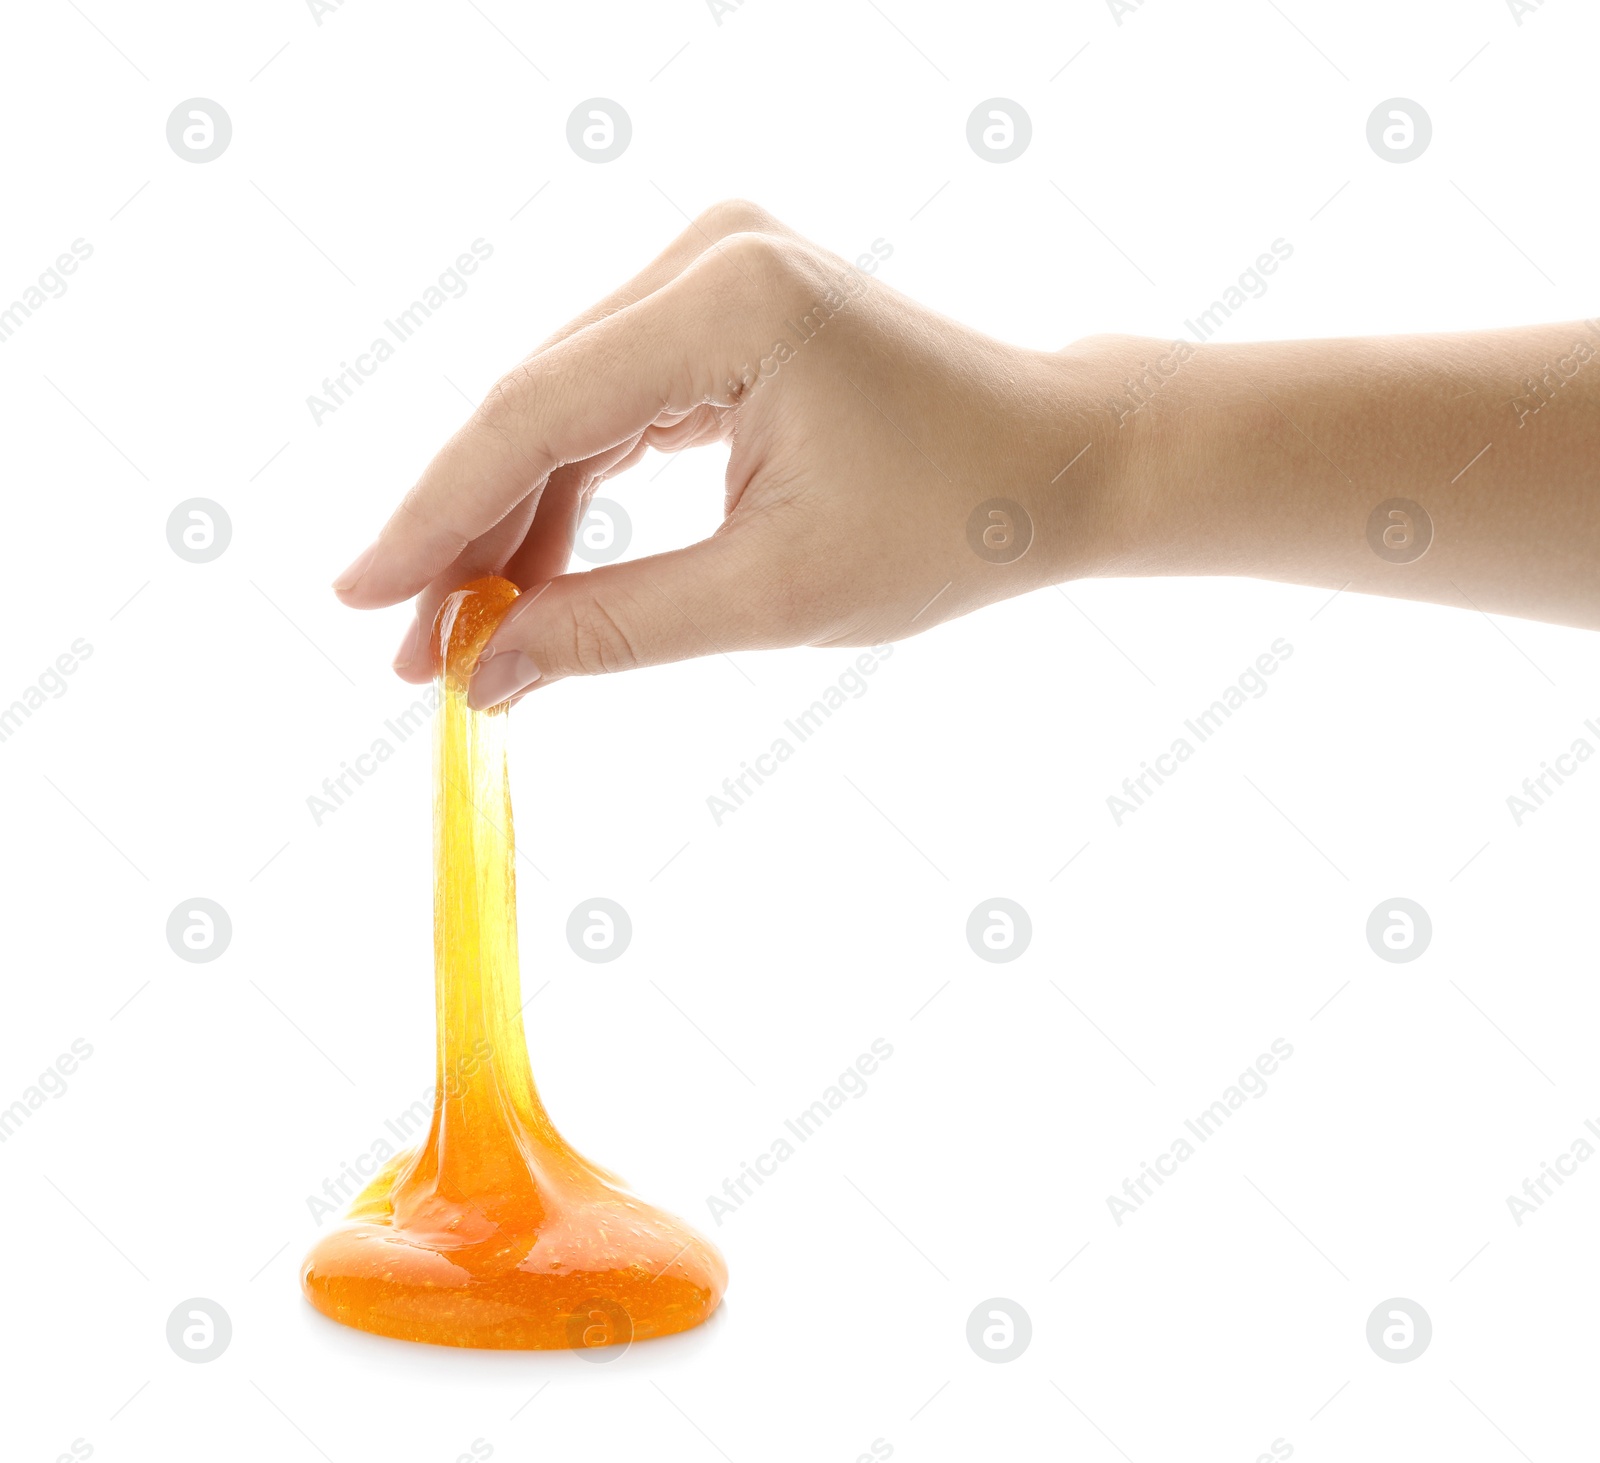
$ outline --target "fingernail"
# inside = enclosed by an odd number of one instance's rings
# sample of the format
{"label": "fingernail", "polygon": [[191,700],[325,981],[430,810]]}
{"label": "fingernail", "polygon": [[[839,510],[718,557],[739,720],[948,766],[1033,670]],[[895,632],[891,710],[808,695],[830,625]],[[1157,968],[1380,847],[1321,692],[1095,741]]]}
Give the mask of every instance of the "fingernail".
{"label": "fingernail", "polygon": [[410,667],[415,657],[420,633],[420,622],[414,617],[410,627],[399,648],[393,662],[393,668],[397,671],[403,671]]}
{"label": "fingernail", "polygon": [[336,593],[342,593],[354,587],[368,570],[376,554],[378,546],[375,542],[359,555],[333,582],[332,587]]}
{"label": "fingernail", "polygon": [[486,662],[482,662],[470,681],[469,705],[476,710],[484,710],[495,706],[540,680],[541,673],[530,657],[523,651],[497,653]]}

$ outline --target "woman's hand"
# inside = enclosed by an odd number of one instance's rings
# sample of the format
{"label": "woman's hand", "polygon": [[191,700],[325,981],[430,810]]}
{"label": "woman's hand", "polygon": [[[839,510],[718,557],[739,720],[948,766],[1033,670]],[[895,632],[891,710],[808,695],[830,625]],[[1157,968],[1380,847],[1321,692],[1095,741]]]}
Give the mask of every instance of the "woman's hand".
{"label": "woman's hand", "polygon": [[[1114,417],[1073,409],[1091,396],[1087,361],[1004,346],[926,310],[788,230],[749,203],[713,207],[638,277],[543,345],[506,376],[427,468],[378,537],[334,585],[346,604],[373,608],[417,596],[417,614],[395,663],[406,680],[429,679],[428,627],[445,595],[476,576],[503,573],[526,591],[495,635],[471,684],[472,703],[486,707],[566,676],[614,671],[716,652],[806,644],[871,645],[902,637],[990,602],[1089,570],[1104,522]],[[575,532],[599,483],[636,462],[648,446],[670,452],[717,440],[730,442],[724,523],[710,539],[678,551],[574,574],[565,573]]]}
{"label": "woman's hand", "polygon": [[[475,577],[501,572],[525,591],[492,639],[470,686],[472,703],[483,708],[560,679],[739,649],[884,643],[1028,589],[1088,574],[1238,574],[1411,598],[1600,628],[1600,320],[1457,335],[1200,345],[1106,335],[1052,356],[1001,344],[928,311],[741,202],[713,207],[637,278],[526,358],[443,448],[371,546],[334,585],[347,604],[373,608],[417,596],[417,616],[395,663],[408,680],[431,677],[428,628],[445,595]],[[651,447],[671,451],[715,440],[730,442],[724,523],[710,539],[675,552],[567,575],[573,535],[597,486]]]}

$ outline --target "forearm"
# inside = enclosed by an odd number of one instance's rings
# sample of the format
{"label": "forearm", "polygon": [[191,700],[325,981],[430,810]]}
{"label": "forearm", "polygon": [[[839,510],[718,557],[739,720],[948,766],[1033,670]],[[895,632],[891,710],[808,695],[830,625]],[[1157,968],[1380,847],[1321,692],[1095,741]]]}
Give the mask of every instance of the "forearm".
{"label": "forearm", "polygon": [[[1096,338],[1063,354],[1098,360],[1108,393],[1100,434],[1110,473],[1111,502],[1094,572],[1105,575],[1234,574],[1428,600],[1590,627],[1600,625],[1600,321],[1469,334],[1198,346],[1122,337]],[[1405,509],[1373,515],[1396,498],[1422,507],[1426,520]]]}
{"label": "forearm", "polygon": [[[876,646],[1048,584],[1092,576],[1241,575],[1424,599],[1600,629],[1600,508],[1594,491],[1600,431],[1600,321],[1453,336],[1224,345],[1099,336],[1054,354],[1003,344],[923,307],[791,232],[751,204],[734,201],[709,210],[639,275],[511,370],[428,466],[373,543],[335,582],[348,604],[374,608],[417,596],[416,614],[396,663],[408,680],[427,680],[431,659],[418,653],[446,596],[477,577],[502,574],[527,592],[499,626],[471,689],[480,710],[563,680],[712,653],[801,645]],[[668,452],[718,439],[731,443],[723,524],[687,548],[561,573],[596,487],[652,447]]]}

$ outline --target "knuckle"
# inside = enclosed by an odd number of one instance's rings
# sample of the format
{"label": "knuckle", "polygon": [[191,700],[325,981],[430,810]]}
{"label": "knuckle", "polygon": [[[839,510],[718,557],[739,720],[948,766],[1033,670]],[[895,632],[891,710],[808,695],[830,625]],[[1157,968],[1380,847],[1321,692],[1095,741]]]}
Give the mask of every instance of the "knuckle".
{"label": "knuckle", "polygon": [[718,253],[758,280],[766,281],[793,276],[795,263],[793,247],[787,241],[768,234],[752,231],[741,231],[725,237],[718,246]]}
{"label": "knuckle", "polygon": [[638,668],[641,658],[633,640],[614,614],[598,601],[590,601],[573,606],[568,628],[568,648],[571,667],[579,674],[588,675],[608,674]]}
{"label": "knuckle", "polygon": [[504,448],[526,473],[539,474],[548,471],[553,462],[547,441],[537,437],[533,429],[537,418],[529,409],[534,397],[532,367],[526,363],[514,368],[496,381],[474,412],[468,426],[469,431],[498,439]]}
{"label": "knuckle", "polygon": [[474,414],[480,423],[493,429],[504,429],[522,414],[526,398],[527,372],[521,365],[501,377],[492,385]]}
{"label": "knuckle", "polygon": [[408,534],[446,547],[452,561],[463,553],[471,543],[467,534],[440,521],[431,510],[431,503],[418,484],[407,492],[397,507],[394,518],[409,525]]}
{"label": "knuckle", "polygon": [[716,247],[716,254],[732,271],[736,291],[755,302],[786,308],[800,301],[804,291],[805,267],[801,252],[791,241],[760,233],[742,232],[728,236]]}
{"label": "knuckle", "polygon": [[735,198],[720,201],[710,206],[695,221],[697,228],[715,238],[723,238],[736,233],[772,231],[779,227],[776,220],[764,209],[749,200]]}

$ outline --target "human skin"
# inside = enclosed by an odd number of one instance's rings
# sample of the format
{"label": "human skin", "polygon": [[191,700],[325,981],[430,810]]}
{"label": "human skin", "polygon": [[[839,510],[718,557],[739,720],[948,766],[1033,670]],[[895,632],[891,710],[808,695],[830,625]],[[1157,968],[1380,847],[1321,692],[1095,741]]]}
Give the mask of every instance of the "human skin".
{"label": "human skin", "polygon": [[[1119,335],[1088,338],[1053,354],[1003,344],[936,314],[795,234],[751,203],[714,206],[634,279],[544,343],[508,374],[427,467],[378,536],[334,584],[345,604],[372,609],[416,597],[416,614],[395,662],[405,680],[432,678],[426,630],[445,595],[472,579],[500,572],[525,590],[478,664],[470,700],[484,708],[563,679],[742,649],[885,643],[1042,585],[1091,576],[1238,575],[1394,596],[1600,629],[1600,320],[1444,335],[1195,346]],[[724,522],[709,539],[670,553],[567,574],[572,538],[597,487],[653,448],[670,452],[720,439],[729,443]],[[1380,557],[1368,539],[1374,511],[1394,498],[1421,504],[1433,527],[1425,553],[1406,564]],[[968,520],[995,498],[1024,510],[1003,509],[1027,552],[1004,564],[974,551]]]}

